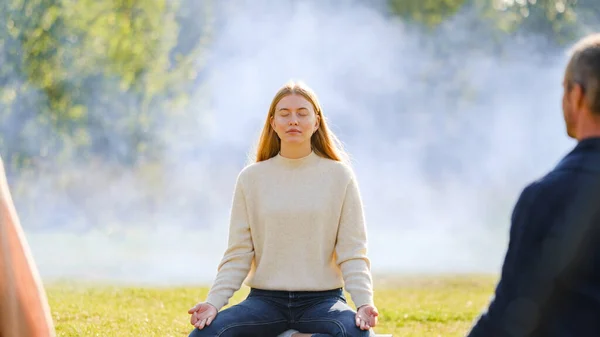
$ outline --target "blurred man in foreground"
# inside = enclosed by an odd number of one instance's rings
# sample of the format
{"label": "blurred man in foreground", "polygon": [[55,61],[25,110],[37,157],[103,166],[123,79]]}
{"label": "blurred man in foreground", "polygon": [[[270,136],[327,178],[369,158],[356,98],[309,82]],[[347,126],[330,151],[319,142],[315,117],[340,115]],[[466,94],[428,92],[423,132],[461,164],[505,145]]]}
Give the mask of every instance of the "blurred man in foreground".
{"label": "blurred man in foreground", "polygon": [[55,336],[54,328],[45,292],[40,281],[39,275],[20,224],[8,186],[3,164],[0,158],[0,337],[48,337]]}
{"label": "blurred man in foreground", "polygon": [[507,336],[549,337],[570,336],[583,337],[600,336],[600,33],[583,38],[574,46],[564,77],[563,111],[568,136],[578,141],[577,145],[559,163],[552,171],[523,190],[514,208],[511,220],[510,239],[500,279],[487,312],[483,313],[475,323],[468,337],[492,337]]}

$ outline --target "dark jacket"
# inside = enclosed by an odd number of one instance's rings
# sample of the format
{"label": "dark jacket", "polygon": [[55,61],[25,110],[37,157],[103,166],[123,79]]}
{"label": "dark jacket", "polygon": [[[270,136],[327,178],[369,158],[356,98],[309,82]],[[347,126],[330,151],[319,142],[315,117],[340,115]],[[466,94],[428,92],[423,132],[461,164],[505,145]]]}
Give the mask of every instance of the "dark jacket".
{"label": "dark jacket", "polygon": [[600,336],[600,138],[589,138],[579,142],[572,151],[565,156],[553,170],[539,180],[528,185],[522,192],[512,212],[509,243],[499,281],[496,287],[494,299],[490,303],[488,310],[477,319],[468,337],[526,337],[583,337]]}

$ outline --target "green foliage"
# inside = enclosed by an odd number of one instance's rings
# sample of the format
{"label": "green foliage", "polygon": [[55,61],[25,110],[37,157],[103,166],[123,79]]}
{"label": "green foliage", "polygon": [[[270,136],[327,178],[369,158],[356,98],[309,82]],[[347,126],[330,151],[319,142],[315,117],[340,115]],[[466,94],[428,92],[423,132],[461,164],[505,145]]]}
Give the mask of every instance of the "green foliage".
{"label": "green foliage", "polygon": [[558,43],[566,43],[576,38],[579,31],[578,21],[580,17],[587,17],[589,22],[599,17],[600,5],[592,0],[457,0],[389,0],[389,5],[392,12],[408,21],[417,23],[429,28],[435,28],[465,8],[475,8],[479,14],[481,22],[491,22],[497,30],[506,34],[513,34],[518,32],[543,36]]}
{"label": "green foliage", "polygon": [[[187,54],[174,54],[181,28],[176,18],[180,2],[163,0],[119,0],[105,1],[83,0],[9,0],[0,4],[0,61],[0,84],[1,130],[0,152],[17,166],[26,165],[30,159],[45,155],[65,156],[97,154],[108,156],[116,153],[114,146],[125,147],[124,153],[118,160],[129,162],[135,161],[152,140],[150,130],[164,119],[167,104],[185,94],[198,69],[193,64],[205,47],[200,38],[193,42],[187,41]],[[118,145],[106,146],[113,139]],[[206,7],[211,4],[207,1],[201,1]]]}
{"label": "green foliage", "polygon": [[[58,160],[100,158],[132,165],[142,159],[160,157],[161,141],[157,137],[165,123],[179,123],[174,107],[185,103],[198,78],[210,39],[213,25],[212,0],[8,0],[0,2],[0,154],[4,157],[9,171],[35,164],[40,158],[49,157]],[[516,35],[529,34],[544,37],[547,41],[558,45],[570,42],[586,31],[586,26],[595,27],[600,17],[600,6],[596,0],[388,0],[390,11],[403,19],[444,37],[432,49],[442,62],[457,46],[451,25],[443,25],[462,12],[469,12],[470,29],[484,32],[489,38],[484,41],[462,41],[460,47],[474,49],[497,48],[499,42]],[[451,80],[461,80],[461,74],[457,72]]]}
{"label": "green foliage", "polygon": [[448,17],[453,15],[463,7],[468,0],[390,0],[390,6],[393,12],[406,20],[416,22],[431,27],[436,26],[443,22]]}
{"label": "green foliage", "polygon": [[560,44],[570,41],[576,37],[577,33],[577,19],[576,6],[577,2],[574,0],[495,0],[491,1],[479,1],[482,9],[483,18],[493,21],[500,30],[507,33],[524,32],[531,34],[536,34],[547,38]]}

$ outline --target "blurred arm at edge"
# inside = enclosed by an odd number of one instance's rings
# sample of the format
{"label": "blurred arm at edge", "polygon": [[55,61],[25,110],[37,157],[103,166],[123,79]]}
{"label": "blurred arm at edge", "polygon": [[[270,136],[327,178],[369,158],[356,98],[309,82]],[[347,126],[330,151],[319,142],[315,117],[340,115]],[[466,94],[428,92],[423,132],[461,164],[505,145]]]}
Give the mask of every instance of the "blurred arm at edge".
{"label": "blurred arm at edge", "polygon": [[10,191],[2,160],[0,157],[0,337],[55,337],[55,331],[46,294],[17,214]]}

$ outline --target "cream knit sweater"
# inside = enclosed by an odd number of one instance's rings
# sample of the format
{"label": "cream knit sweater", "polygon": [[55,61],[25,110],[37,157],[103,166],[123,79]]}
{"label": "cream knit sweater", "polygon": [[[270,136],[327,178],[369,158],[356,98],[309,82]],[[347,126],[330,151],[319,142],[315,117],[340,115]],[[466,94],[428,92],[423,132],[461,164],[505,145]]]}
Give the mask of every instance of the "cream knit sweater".
{"label": "cream knit sweater", "polygon": [[243,169],[237,178],[230,217],[228,246],[219,265],[217,274],[206,301],[220,310],[243,283],[250,287],[270,290],[301,291],[327,290],[344,286],[357,308],[364,304],[373,304],[372,280],[370,270],[370,261],[367,256],[367,236],[360,194],[353,171],[343,163],[323,158],[312,152],[308,156],[298,159],[290,159],[278,155],[268,160],[252,164]]}

